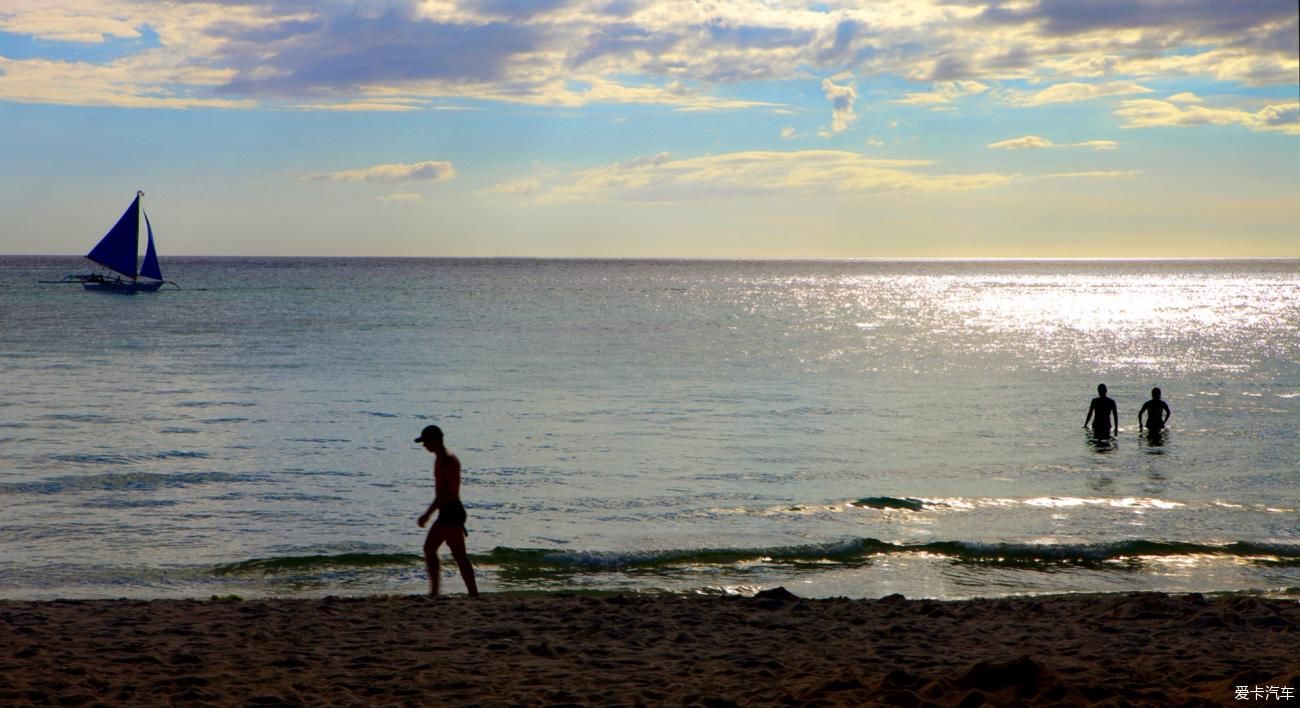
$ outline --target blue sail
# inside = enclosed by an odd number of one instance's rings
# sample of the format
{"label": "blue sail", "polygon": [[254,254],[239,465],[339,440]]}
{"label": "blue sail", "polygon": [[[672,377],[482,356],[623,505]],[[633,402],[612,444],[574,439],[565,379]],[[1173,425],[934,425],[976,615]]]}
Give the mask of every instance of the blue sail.
{"label": "blue sail", "polygon": [[136,197],[123,215],[86,257],[90,260],[111,270],[134,279],[137,275],[139,207],[140,193]]}
{"label": "blue sail", "polygon": [[144,215],[147,229],[147,248],[145,258],[140,271],[141,276],[157,280],[163,280],[156,251],[155,249],[152,229],[146,212]]}

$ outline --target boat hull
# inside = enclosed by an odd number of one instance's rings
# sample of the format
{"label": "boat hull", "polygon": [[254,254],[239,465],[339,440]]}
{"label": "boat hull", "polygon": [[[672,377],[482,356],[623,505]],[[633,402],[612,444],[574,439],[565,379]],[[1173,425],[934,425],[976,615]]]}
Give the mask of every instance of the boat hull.
{"label": "boat hull", "polygon": [[96,282],[83,282],[84,290],[125,294],[133,294],[143,292],[157,292],[163,284],[162,282],[145,282],[105,280]]}

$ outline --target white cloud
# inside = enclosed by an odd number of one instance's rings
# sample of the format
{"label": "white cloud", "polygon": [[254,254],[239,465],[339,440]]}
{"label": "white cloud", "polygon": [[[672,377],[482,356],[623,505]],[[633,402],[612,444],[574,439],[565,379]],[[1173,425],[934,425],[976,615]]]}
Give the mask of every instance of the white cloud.
{"label": "white cloud", "polygon": [[[56,62],[43,59],[13,60],[0,57],[0,100],[28,103],[133,108],[214,108],[247,109],[258,105],[253,99],[220,97],[194,89],[219,85],[230,74],[201,68],[167,66],[147,56],[102,64],[83,62]],[[190,88],[183,92],[168,87],[187,84]]]}
{"label": "white cloud", "polygon": [[525,196],[533,194],[541,190],[543,186],[541,180],[534,178],[523,178],[496,185],[492,188],[492,191],[503,194],[519,196]]}
{"label": "white cloud", "polygon": [[[1263,52],[1234,48],[1216,48],[1205,51],[1187,50],[1180,52],[1161,53],[1157,52],[1141,53],[1117,64],[1114,73],[1146,77],[1203,77],[1222,82],[1233,82],[1254,86],[1294,84],[1300,67],[1294,44],[1297,31],[1296,22],[1294,18],[1289,29],[1292,45],[1289,49],[1279,48]],[[1226,44],[1232,44],[1238,40],[1230,40]]]}
{"label": "white cloud", "polygon": [[138,25],[131,21],[129,13],[107,13],[83,4],[53,1],[42,3],[33,3],[15,8],[8,12],[0,10],[0,29],[11,33],[28,35],[45,41],[99,44],[115,37],[136,38],[140,36]]}
{"label": "white cloud", "polygon": [[1118,146],[1118,142],[1106,140],[1092,140],[1067,144],[1057,144],[1046,138],[1033,135],[1028,135],[1022,137],[995,142],[987,145],[989,149],[1013,150],[1030,149],[1071,148],[1089,148],[1095,150],[1115,150]]}
{"label": "white cloud", "polygon": [[290,107],[294,109],[306,111],[366,112],[405,112],[423,110],[422,106],[413,103],[400,101],[389,102],[377,101],[345,101],[347,102],[323,103],[316,103],[298,104]]}
{"label": "white cloud", "polygon": [[951,103],[950,99],[937,93],[908,93],[904,98],[891,100],[891,103],[907,105],[922,106],[933,106]]}
{"label": "white cloud", "polygon": [[736,152],[710,156],[676,159],[665,153],[646,158],[579,171],[560,179],[536,197],[539,203],[559,203],[619,201],[663,203],[785,194],[822,195],[893,191],[956,191],[990,188],[1008,183],[1013,177],[994,173],[958,174],[933,174],[926,169],[932,167],[931,161],[873,159],[858,153],[832,150],[787,151],[765,151]]}
{"label": "white cloud", "polygon": [[1151,99],[1140,99],[1124,101],[1114,114],[1125,120],[1124,128],[1183,127],[1207,125],[1238,125],[1254,131],[1271,131],[1300,135],[1300,102],[1288,104],[1270,105],[1254,112],[1233,108],[1214,108],[1197,105],[1180,106],[1170,102]]}
{"label": "white cloud", "polygon": [[444,82],[433,82],[406,87],[413,97],[421,95],[444,95],[508,103],[573,108],[594,104],[624,104],[667,105],[684,112],[735,110],[762,108],[776,110],[783,108],[783,104],[763,101],[716,97],[701,89],[688,87],[676,80],[663,85],[630,85],[598,77],[576,77],[527,83],[499,84],[495,83],[450,85]]}
{"label": "white cloud", "polygon": [[400,192],[381,197],[377,200],[384,203],[406,203],[423,201],[423,196],[416,193]]}
{"label": "white cloud", "polygon": [[1142,171],[1132,170],[1125,171],[1090,171],[1048,174],[1039,176],[1042,178],[1049,179],[1062,178],[1126,178],[1142,174]]}
{"label": "white cloud", "polygon": [[946,108],[956,100],[963,97],[981,94],[988,90],[988,86],[982,82],[966,80],[964,81],[954,81],[938,82],[933,85],[931,92],[906,94],[905,98],[892,100],[891,103],[920,106],[928,106],[935,110]]}
{"label": "white cloud", "polygon": [[988,144],[987,148],[994,149],[1013,150],[1043,148],[1050,148],[1056,146],[1049,140],[1038,136],[1028,135],[1019,138],[1011,139]]}
{"label": "white cloud", "polygon": [[822,89],[826,97],[832,103],[832,121],[831,132],[836,133],[842,132],[858,119],[855,109],[857,94],[856,88],[851,84],[841,86],[834,83],[829,79],[822,79]]}
{"label": "white cloud", "polygon": [[452,179],[457,175],[452,163],[443,161],[425,161],[416,163],[402,164],[384,164],[361,169],[309,174],[301,179],[312,181],[373,182],[393,183],[409,181],[443,181]]}
{"label": "white cloud", "polygon": [[1025,106],[1037,106],[1057,103],[1082,101],[1113,96],[1152,93],[1153,90],[1131,81],[1113,81],[1097,84],[1074,82],[1060,83],[1037,92],[1019,94],[1013,98],[1013,102]]}

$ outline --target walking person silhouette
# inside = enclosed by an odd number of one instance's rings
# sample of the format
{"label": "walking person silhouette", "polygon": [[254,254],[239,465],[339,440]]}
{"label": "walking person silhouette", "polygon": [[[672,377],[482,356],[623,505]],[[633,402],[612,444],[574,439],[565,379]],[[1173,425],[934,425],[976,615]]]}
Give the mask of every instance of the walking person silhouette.
{"label": "walking person silhouette", "polygon": [[435,486],[435,496],[427,511],[418,518],[418,525],[423,528],[436,509],[440,513],[429,529],[423,548],[430,585],[430,596],[439,595],[439,572],[438,549],[444,542],[448,546],[464,580],[469,596],[477,598],[478,594],[474,570],[467,553],[465,541],[467,534],[465,527],[467,515],[459,496],[461,477],[460,459],[446,449],[441,429],[433,424],[425,427],[415,441],[435,456],[433,471]]}

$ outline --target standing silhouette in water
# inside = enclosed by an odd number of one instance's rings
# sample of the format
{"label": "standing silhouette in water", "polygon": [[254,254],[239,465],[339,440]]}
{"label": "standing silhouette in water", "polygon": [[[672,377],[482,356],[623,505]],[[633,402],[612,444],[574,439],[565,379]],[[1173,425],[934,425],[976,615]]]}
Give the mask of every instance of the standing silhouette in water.
{"label": "standing silhouette in water", "polygon": [[1171,415],[1170,407],[1162,399],[1162,393],[1160,388],[1156,387],[1151,390],[1152,399],[1143,404],[1138,414],[1139,431],[1143,428],[1143,414],[1147,415],[1145,426],[1150,434],[1160,433],[1166,426],[1167,421]]}
{"label": "standing silhouette in water", "polygon": [[461,476],[461,467],[459,459],[445,448],[442,430],[433,424],[424,428],[420,436],[414,440],[435,456],[433,471],[435,486],[435,496],[429,508],[418,518],[418,525],[423,529],[436,509],[439,513],[429,530],[423,548],[430,584],[430,596],[439,595],[439,570],[438,549],[445,542],[453,555],[470,596],[478,597],[474,570],[466,551],[465,538],[467,534],[465,527],[467,515],[459,496]]}
{"label": "standing silhouette in water", "polygon": [[1099,384],[1097,388],[1098,396],[1092,399],[1083,427],[1088,428],[1091,421],[1094,438],[1103,439],[1111,437],[1113,419],[1115,432],[1119,430],[1119,422],[1117,408],[1115,401],[1107,396],[1107,388],[1105,384]]}

